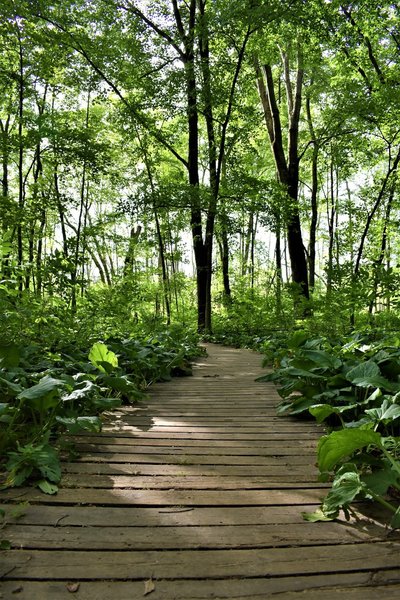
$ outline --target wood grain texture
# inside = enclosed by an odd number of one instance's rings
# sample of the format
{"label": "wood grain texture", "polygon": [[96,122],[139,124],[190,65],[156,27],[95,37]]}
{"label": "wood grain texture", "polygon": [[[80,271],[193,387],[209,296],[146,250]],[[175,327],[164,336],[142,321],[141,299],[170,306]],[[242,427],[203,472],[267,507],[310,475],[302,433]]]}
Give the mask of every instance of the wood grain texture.
{"label": "wood grain texture", "polygon": [[193,376],[153,385],[146,401],[105,414],[103,433],[74,436],[78,459],[64,461],[62,487],[56,496],[46,496],[31,488],[1,491],[0,502],[6,514],[1,537],[9,540],[13,548],[0,554],[0,598],[54,600],[74,597],[83,600],[133,600],[149,596],[153,600],[202,600],[214,598],[237,600],[346,598],[353,600],[400,598],[400,535],[389,531],[381,524],[377,513],[360,504],[353,520],[314,524],[303,521],[301,511],[314,511],[327,488],[316,479],[315,448],[323,429],[311,422],[279,417],[274,410],[280,398],[273,385],[254,381],[262,373],[260,356],[249,351],[208,345],[208,357],[198,360]]}

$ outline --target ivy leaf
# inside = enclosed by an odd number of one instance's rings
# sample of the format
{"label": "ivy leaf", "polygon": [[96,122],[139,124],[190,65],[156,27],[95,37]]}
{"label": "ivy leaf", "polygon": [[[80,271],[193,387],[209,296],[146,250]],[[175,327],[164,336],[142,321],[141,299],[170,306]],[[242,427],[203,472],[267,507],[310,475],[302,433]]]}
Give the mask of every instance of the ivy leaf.
{"label": "ivy leaf", "polygon": [[320,439],[318,447],[318,463],[320,471],[329,471],[340,461],[344,458],[352,455],[354,451],[365,447],[372,444],[378,447],[382,447],[381,436],[379,433],[369,430],[355,429],[345,429],[333,432],[327,436],[324,436]]}

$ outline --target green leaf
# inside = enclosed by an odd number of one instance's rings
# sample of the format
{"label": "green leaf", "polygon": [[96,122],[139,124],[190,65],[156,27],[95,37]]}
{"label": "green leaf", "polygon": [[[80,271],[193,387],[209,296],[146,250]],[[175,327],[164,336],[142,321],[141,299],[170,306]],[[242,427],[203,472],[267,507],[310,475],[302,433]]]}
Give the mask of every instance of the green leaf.
{"label": "green leaf", "polygon": [[301,513],[304,520],[311,522],[325,521],[330,521],[334,520],[335,517],[326,515],[321,508],[320,508],[315,511],[311,513],[303,512]]}
{"label": "green leaf", "polygon": [[332,414],[339,414],[339,409],[328,404],[318,404],[310,407],[309,410],[310,414],[316,419],[318,423],[321,423]]}
{"label": "green leaf", "polygon": [[37,487],[43,492],[47,494],[52,495],[56,494],[58,491],[58,486],[52,483],[45,479],[42,479],[36,483]]}
{"label": "green leaf", "polygon": [[5,367],[6,369],[16,367],[18,366],[20,361],[21,355],[21,348],[16,344],[11,342],[7,344],[0,344],[0,363],[1,367]]}
{"label": "green leaf", "polygon": [[101,371],[105,373],[111,373],[118,365],[118,359],[114,352],[110,351],[104,343],[98,342],[92,346],[88,357],[91,363],[97,368]]}
{"label": "green leaf", "polygon": [[113,390],[121,393],[125,396],[131,400],[140,399],[143,395],[137,388],[133,382],[129,380],[127,376],[121,376],[119,377],[107,375],[102,377],[102,382],[107,386]]}
{"label": "green leaf", "polygon": [[341,469],[334,481],[332,485],[332,490],[329,492],[322,505],[322,512],[328,516],[337,516],[339,509],[349,504],[355,499],[358,494],[364,490],[364,487],[356,468],[354,465],[348,464]]}
{"label": "green leaf", "polygon": [[400,417],[400,406],[397,404],[395,404],[389,399],[386,397],[381,406],[381,407],[365,410],[366,413],[371,416],[372,419],[376,421],[383,421],[387,420],[391,421],[396,419]]}
{"label": "green leaf", "polygon": [[369,360],[361,363],[347,372],[347,379],[353,383],[356,380],[361,380],[365,378],[376,377],[374,376],[380,375],[380,370],[378,365],[374,361]]}
{"label": "green leaf", "polygon": [[67,430],[70,434],[75,434],[79,433],[83,431],[89,431],[97,433],[101,431],[102,423],[100,418],[96,416],[83,416],[75,418],[63,417],[56,416],[56,421],[65,426]]}
{"label": "green leaf", "polygon": [[0,387],[5,391],[3,392],[9,396],[14,397],[21,393],[23,389],[20,385],[10,381],[2,377],[0,377]]}
{"label": "green leaf", "polygon": [[303,350],[302,354],[307,358],[313,362],[319,367],[324,368],[334,369],[338,369],[342,366],[342,361],[334,355],[324,351],[320,350]]}
{"label": "green leaf", "polygon": [[395,529],[400,528],[400,506],[399,506],[396,511],[391,520],[390,525],[393,529]]}
{"label": "green leaf", "polygon": [[389,487],[397,484],[399,476],[391,467],[391,465],[387,465],[387,467],[383,469],[367,474],[362,475],[361,478],[369,490],[371,490],[374,494],[381,495],[381,496],[385,495]]}
{"label": "green leaf", "polygon": [[52,378],[52,377],[47,375],[41,379],[39,383],[25,390],[18,395],[18,399],[35,399],[40,398],[57,389],[64,386],[65,384],[64,380]]}
{"label": "green leaf", "polygon": [[0,550],[10,550],[11,548],[11,542],[8,540],[2,539],[4,540],[0,540]]}
{"label": "green leaf", "polygon": [[111,397],[106,398],[102,397],[98,397],[91,401],[90,406],[99,411],[104,411],[113,409],[121,406],[122,402],[121,398]]}
{"label": "green leaf", "polygon": [[365,447],[372,444],[380,448],[382,447],[381,437],[379,433],[370,430],[352,429],[345,429],[332,432],[330,435],[321,437],[318,447],[318,463],[320,471],[329,471],[339,462],[346,457],[351,456],[354,451]]}

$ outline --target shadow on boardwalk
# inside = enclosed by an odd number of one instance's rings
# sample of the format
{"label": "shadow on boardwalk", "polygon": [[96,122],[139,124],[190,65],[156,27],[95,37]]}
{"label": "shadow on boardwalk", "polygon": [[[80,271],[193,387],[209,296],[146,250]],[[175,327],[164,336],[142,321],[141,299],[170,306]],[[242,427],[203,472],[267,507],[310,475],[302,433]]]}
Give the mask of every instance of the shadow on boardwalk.
{"label": "shadow on boardwalk", "polygon": [[360,517],[359,522],[305,523],[300,512],[315,509],[326,490],[317,480],[314,449],[321,431],[315,424],[276,417],[275,408],[279,398],[273,385],[253,381],[261,372],[261,357],[254,352],[208,345],[209,357],[198,361],[192,377],[152,386],[149,402],[135,407],[125,407],[108,415],[102,435],[80,437],[76,443],[81,455],[77,462],[64,464],[63,487],[56,496],[48,496],[26,489],[3,492],[3,506],[9,516],[15,503],[29,501],[18,520],[11,518],[1,537],[12,541],[12,550],[3,552],[0,561],[0,598],[42,600],[74,597],[86,600],[133,599],[147,597],[156,600],[298,598],[328,598],[364,599],[400,597],[400,544],[375,520]]}

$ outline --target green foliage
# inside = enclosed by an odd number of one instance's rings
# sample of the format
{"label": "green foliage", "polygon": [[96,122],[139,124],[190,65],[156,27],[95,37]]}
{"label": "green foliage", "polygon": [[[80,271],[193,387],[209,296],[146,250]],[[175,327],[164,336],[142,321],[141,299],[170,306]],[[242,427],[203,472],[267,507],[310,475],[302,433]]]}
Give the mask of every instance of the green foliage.
{"label": "green foliage", "polygon": [[27,482],[34,482],[44,493],[55,494],[61,476],[58,438],[61,433],[74,435],[84,432],[100,432],[102,424],[101,411],[114,409],[124,402],[128,403],[137,402],[145,398],[145,389],[154,381],[169,379],[173,375],[190,375],[190,360],[200,353],[195,335],[183,332],[179,327],[154,333],[150,338],[142,333],[141,337],[124,339],[113,338],[103,342],[95,342],[90,348],[60,339],[57,347],[50,351],[40,344],[18,345],[9,345],[10,355],[3,349],[3,359],[0,365],[0,386],[3,400],[0,404],[0,451],[4,458],[4,486],[17,486]]}
{"label": "green foliage", "polygon": [[335,339],[319,338],[312,339],[301,330],[286,339],[285,351],[269,348],[269,357],[275,357],[277,370],[264,376],[259,380],[278,382],[278,391],[283,399],[278,408],[278,414],[302,415],[305,419],[309,413],[320,423],[324,422],[333,429],[329,434],[321,437],[318,447],[318,463],[322,481],[332,480],[332,488],[316,512],[303,515],[309,521],[329,520],[337,518],[341,509],[347,514],[353,500],[372,499],[386,507],[392,515],[390,522],[392,527],[400,527],[399,508],[386,497],[391,490],[400,490],[400,440],[397,423],[400,416],[400,363],[399,340],[397,336],[381,336],[379,340],[370,335],[355,333],[348,337]]}

